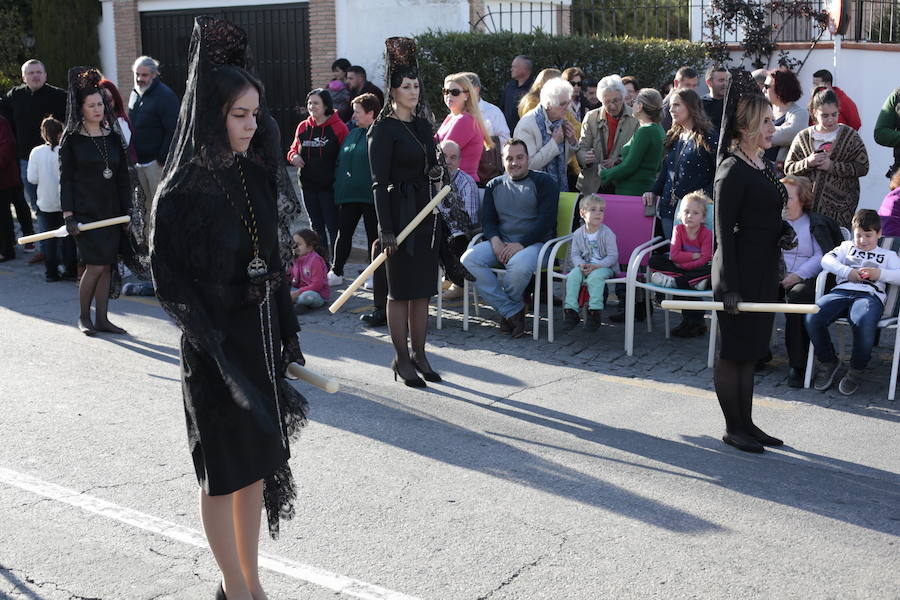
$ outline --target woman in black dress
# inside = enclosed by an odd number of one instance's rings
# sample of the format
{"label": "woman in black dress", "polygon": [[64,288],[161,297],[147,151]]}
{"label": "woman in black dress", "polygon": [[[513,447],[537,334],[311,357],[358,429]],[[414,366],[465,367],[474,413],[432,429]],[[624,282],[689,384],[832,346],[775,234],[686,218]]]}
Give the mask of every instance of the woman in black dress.
{"label": "woman in black dress", "polygon": [[388,286],[387,319],[396,355],[391,368],[409,387],[425,387],[425,383],[415,372],[420,371],[428,381],[441,381],[440,377],[431,367],[425,354],[429,300],[437,291],[438,248],[440,244],[440,226],[433,214],[429,215],[398,248],[395,238],[431,199],[431,175],[441,176],[431,170],[437,163],[433,129],[418,76],[414,41],[407,38],[388,38],[387,42],[389,99],[369,133],[369,152],[381,247],[389,253],[386,267]]}
{"label": "woman in black dress", "polygon": [[[67,229],[76,241],[79,259],[86,267],[79,284],[80,314],[77,324],[82,333],[91,337],[100,331],[124,335],[125,330],[112,324],[108,318],[108,303],[110,295],[112,267],[117,264],[125,233],[123,228],[114,226],[81,232],[76,225],[129,214],[131,207],[131,187],[125,146],[99,88],[101,77],[96,69],[76,67],[69,70],[69,102],[67,110],[67,124],[60,147],[60,201]],[[91,319],[91,302],[95,304],[95,319]]]}
{"label": "woman in black dress", "polygon": [[265,598],[258,576],[257,558],[261,508],[264,502],[271,536],[276,537],[280,518],[292,518],[295,492],[289,465],[289,439],[305,422],[306,401],[283,378],[288,363],[304,363],[286,282],[279,229],[284,215],[277,205],[277,173],[280,163],[271,120],[264,113],[262,84],[242,68],[247,35],[230,23],[201,16],[196,22],[191,42],[191,64],[173,149],[153,209],[151,259],[154,281],[160,302],[182,330],[181,355],[184,402],[189,444],[200,489],[201,517],[206,535],[224,579],[216,598]]}
{"label": "woman in black dress", "polygon": [[774,317],[773,313],[739,313],[736,307],[738,302],[777,302],[783,225],[782,210],[786,203],[787,192],[777,179],[771,165],[762,159],[762,152],[771,146],[775,129],[771,105],[759,92],[758,87],[746,71],[733,70],[725,108],[720,153],[721,160],[715,176],[715,223],[717,247],[713,260],[712,281],[716,299],[725,303],[725,312],[720,315],[721,349],[714,373],[715,388],[726,423],[725,443],[747,452],[762,452],[765,445],[776,446],[783,443],[759,429],[752,421],[752,406],[755,363],[766,356]]}

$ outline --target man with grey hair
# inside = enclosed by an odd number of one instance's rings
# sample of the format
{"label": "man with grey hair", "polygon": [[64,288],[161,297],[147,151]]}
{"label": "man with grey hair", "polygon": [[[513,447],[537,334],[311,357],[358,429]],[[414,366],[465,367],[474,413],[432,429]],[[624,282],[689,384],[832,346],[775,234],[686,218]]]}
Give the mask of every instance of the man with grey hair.
{"label": "man with grey hair", "polygon": [[559,192],[568,192],[567,161],[577,149],[577,141],[573,125],[566,119],[574,88],[566,81],[558,77],[545,82],[540,94],[540,104],[523,116],[517,125],[513,137],[522,140],[528,146],[529,166],[533,170],[546,172],[556,182]]}
{"label": "man with grey hair", "polygon": [[535,79],[534,64],[531,59],[523,55],[518,55],[513,60],[511,66],[511,80],[507,83],[502,96],[501,107],[506,119],[508,127],[511,131],[514,130],[519,121],[518,106],[520,100],[530,89]]}
{"label": "man with grey hair", "polygon": [[[27,181],[26,175],[29,156],[32,149],[44,143],[40,134],[40,124],[45,117],[51,116],[65,123],[67,98],[66,91],[46,83],[47,75],[44,64],[36,59],[30,59],[23,64],[21,68],[23,83],[9,90],[0,104],[3,114],[11,123],[16,140],[16,153],[19,163],[21,178],[23,184],[23,194],[15,194],[14,205],[23,235],[29,235],[34,233],[31,211],[33,208],[40,219],[41,213],[37,206],[37,187]],[[43,260],[43,254],[36,254],[28,263],[36,263]],[[29,244],[25,246],[25,252],[34,252],[34,244]]]}
{"label": "man with grey hair", "polygon": [[599,192],[613,193],[612,185],[601,188],[600,169],[612,168],[619,159],[622,149],[631,139],[640,124],[625,103],[626,88],[620,75],[609,75],[598,81],[597,94],[601,102],[601,107],[588,112],[582,123],[581,134],[578,144],[579,148],[576,155],[582,169],[576,187],[585,195]]}
{"label": "man with grey hair", "polygon": [[178,117],[180,102],[175,93],[159,79],[159,62],[148,56],[141,56],[134,63],[132,68],[135,85],[129,100],[129,117],[132,127],[132,142],[136,153],[138,178],[145,195],[148,205],[145,210],[149,208],[158,186],[174,133]]}

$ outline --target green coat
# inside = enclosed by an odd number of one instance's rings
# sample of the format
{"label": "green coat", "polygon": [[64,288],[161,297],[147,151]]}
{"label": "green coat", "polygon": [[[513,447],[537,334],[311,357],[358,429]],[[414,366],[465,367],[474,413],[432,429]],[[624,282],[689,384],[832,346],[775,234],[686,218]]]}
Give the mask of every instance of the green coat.
{"label": "green coat", "polygon": [[622,162],[615,166],[601,171],[601,179],[603,184],[614,182],[616,195],[639,196],[652,190],[663,161],[665,132],[659,124],[652,124],[639,126],[630,140],[626,143],[621,152]]}
{"label": "green coat", "polygon": [[374,204],[371,173],[366,136],[368,128],[357,128],[350,130],[339,151],[336,168],[334,188],[335,204],[350,203],[359,203]]}

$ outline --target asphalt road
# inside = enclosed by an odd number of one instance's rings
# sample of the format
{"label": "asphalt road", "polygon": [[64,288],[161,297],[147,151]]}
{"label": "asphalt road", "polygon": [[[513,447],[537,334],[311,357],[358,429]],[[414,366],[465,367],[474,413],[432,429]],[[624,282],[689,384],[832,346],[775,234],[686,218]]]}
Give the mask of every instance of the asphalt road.
{"label": "asphalt road", "polygon": [[[271,599],[369,598],[386,600],[672,598],[900,598],[900,406],[886,401],[884,372],[851,400],[784,388],[781,365],[762,375],[754,415],[761,427],[787,440],[788,446],[753,457],[721,444],[722,420],[703,361],[703,340],[685,346],[661,336],[639,340],[637,357],[621,353],[621,328],[603,327],[598,345],[562,340],[557,344],[502,338],[488,322],[476,322],[465,336],[453,317],[431,337],[432,363],[447,379],[420,392],[394,382],[388,366],[392,353],[385,331],[362,329],[355,314],[367,304],[362,297],[336,316],[319,312],[303,317],[302,345],[310,367],[341,381],[343,392],[333,395],[300,385],[312,405],[311,422],[293,448],[292,468],[300,486],[296,519],[283,525],[279,541],[262,540],[268,560],[262,579]],[[44,284],[40,270],[16,261],[0,267],[0,347],[4,353],[0,389],[0,599],[211,599],[218,582],[216,568],[200,534],[196,482],[187,449],[178,369],[178,333],[152,298],[125,298],[112,303],[112,318],[131,335],[85,338],[73,327],[78,308],[74,284]],[[665,363],[690,352],[699,356],[690,367]]]}

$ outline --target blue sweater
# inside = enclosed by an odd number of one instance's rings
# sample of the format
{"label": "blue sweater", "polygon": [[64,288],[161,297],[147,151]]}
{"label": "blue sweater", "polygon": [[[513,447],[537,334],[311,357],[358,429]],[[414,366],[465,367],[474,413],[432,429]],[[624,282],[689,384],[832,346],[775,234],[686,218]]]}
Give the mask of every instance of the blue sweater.
{"label": "blue sweater", "polygon": [[128,112],[132,127],[132,143],[136,153],[138,164],[144,164],[156,160],[164,164],[174,135],[180,107],[180,102],[176,94],[156,77],[142,96],[135,89],[131,93]]}
{"label": "blue sweater", "polygon": [[[685,144],[678,140],[666,151],[661,170],[651,191],[659,196],[659,217],[664,218],[673,218],[676,205],[679,199],[691,192],[702,190],[712,197],[712,186],[714,179],[717,142],[717,131],[711,130],[705,137],[710,150],[699,147],[692,137]],[[676,162],[679,170],[670,177],[670,171],[674,169]],[[681,153],[680,163],[678,158]]]}
{"label": "blue sweater", "polygon": [[486,185],[481,214],[481,221],[485,240],[490,240],[496,236],[506,243],[519,243],[525,246],[548,241],[555,236],[559,195],[557,183],[546,173],[530,170],[525,178],[515,181],[507,174],[494,178]]}

